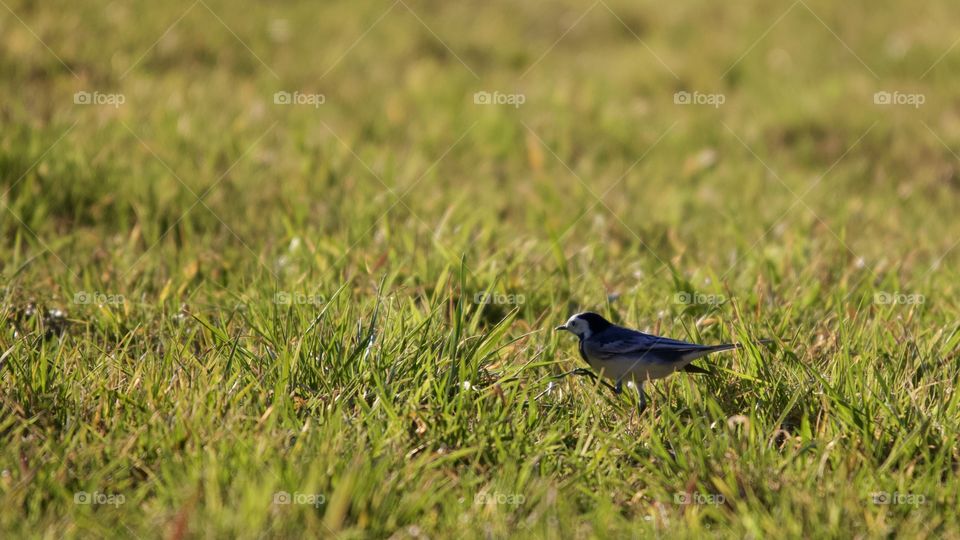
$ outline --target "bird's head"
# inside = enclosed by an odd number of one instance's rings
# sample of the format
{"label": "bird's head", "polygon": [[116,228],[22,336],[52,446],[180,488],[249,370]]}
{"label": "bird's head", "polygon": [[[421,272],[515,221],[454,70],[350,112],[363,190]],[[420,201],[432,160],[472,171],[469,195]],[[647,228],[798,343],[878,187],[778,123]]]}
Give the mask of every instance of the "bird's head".
{"label": "bird's head", "polygon": [[566,330],[576,335],[581,339],[585,339],[608,327],[613,325],[597,313],[591,312],[583,312],[574,315],[568,319],[564,325],[559,326],[554,330]]}

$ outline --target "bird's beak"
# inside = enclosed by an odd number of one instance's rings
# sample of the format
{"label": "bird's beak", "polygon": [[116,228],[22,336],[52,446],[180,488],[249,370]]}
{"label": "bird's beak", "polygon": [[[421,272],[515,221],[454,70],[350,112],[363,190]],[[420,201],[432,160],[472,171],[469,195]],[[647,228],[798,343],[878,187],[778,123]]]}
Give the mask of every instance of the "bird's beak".
{"label": "bird's beak", "polygon": [[567,330],[567,327],[564,325],[560,325],[555,328],[555,331],[566,330]]}

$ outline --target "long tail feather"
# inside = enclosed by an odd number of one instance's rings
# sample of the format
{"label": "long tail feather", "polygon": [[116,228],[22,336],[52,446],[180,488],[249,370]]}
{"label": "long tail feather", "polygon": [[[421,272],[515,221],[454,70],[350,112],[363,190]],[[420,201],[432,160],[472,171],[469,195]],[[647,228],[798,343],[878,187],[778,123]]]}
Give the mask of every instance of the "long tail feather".
{"label": "long tail feather", "polygon": [[[734,349],[740,349],[743,345],[740,343],[731,343],[727,344],[722,344],[699,350],[683,359],[689,362],[717,352],[721,352]],[[772,340],[768,339],[759,339],[756,343],[765,344],[772,343]]]}
{"label": "long tail feather", "polygon": [[683,371],[691,373],[712,374],[712,372],[699,366],[692,364],[687,364],[683,369]]}

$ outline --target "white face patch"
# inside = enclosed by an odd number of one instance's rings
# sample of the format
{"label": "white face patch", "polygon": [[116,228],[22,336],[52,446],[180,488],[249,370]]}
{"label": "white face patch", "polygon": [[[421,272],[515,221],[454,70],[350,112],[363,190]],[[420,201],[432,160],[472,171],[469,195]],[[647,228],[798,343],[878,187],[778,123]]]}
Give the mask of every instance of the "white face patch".
{"label": "white face patch", "polygon": [[586,320],[579,318],[579,314],[571,317],[565,325],[567,329],[579,337],[585,339],[590,337],[592,333],[589,324]]}

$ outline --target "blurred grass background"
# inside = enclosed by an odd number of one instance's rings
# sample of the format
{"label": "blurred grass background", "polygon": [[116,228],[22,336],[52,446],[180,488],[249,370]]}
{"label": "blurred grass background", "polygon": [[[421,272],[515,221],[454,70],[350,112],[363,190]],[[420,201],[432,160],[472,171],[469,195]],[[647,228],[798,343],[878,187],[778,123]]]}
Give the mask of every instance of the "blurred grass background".
{"label": "blurred grass background", "polygon": [[[960,124],[956,12],[951,4],[798,2],[664,5],[606,0],[591,3],[281,2],[243,6],[212,0],[171,4],[3,1],[0,11],[0,220],[4,327],[0,337],[1,434],[0,527],[12,537],[273,537],[620,536],[958,536],[957,288]],[[626,325],[707,342],[773,337],[776,345],[714,358],[718,375],[693,380],[682,374],[657,385],[654,408],[639,418],[632,398],[612,399],[582,380],[548,384],[547,377],[579,365],[574,343],[548,330],[581,308],[597,310]],[[676,91],[724,96],[720,107],[675,104]],[[876,91],[923,96],[920,107],[876,104]],[[275,92],[324,95],[320,106],[276,104]],[[476,92],[524,96],[521,106],[476,104]],[[121,106],[76,104],[76,91],[123,97]],[[78,492],[123,496],[123,504],[77,504]],[[319,504],[276,504],[281,492],[314,495]],[[901,504],[875,504],[879,492]],[[476,302],[486,292],[506,303]]]}

